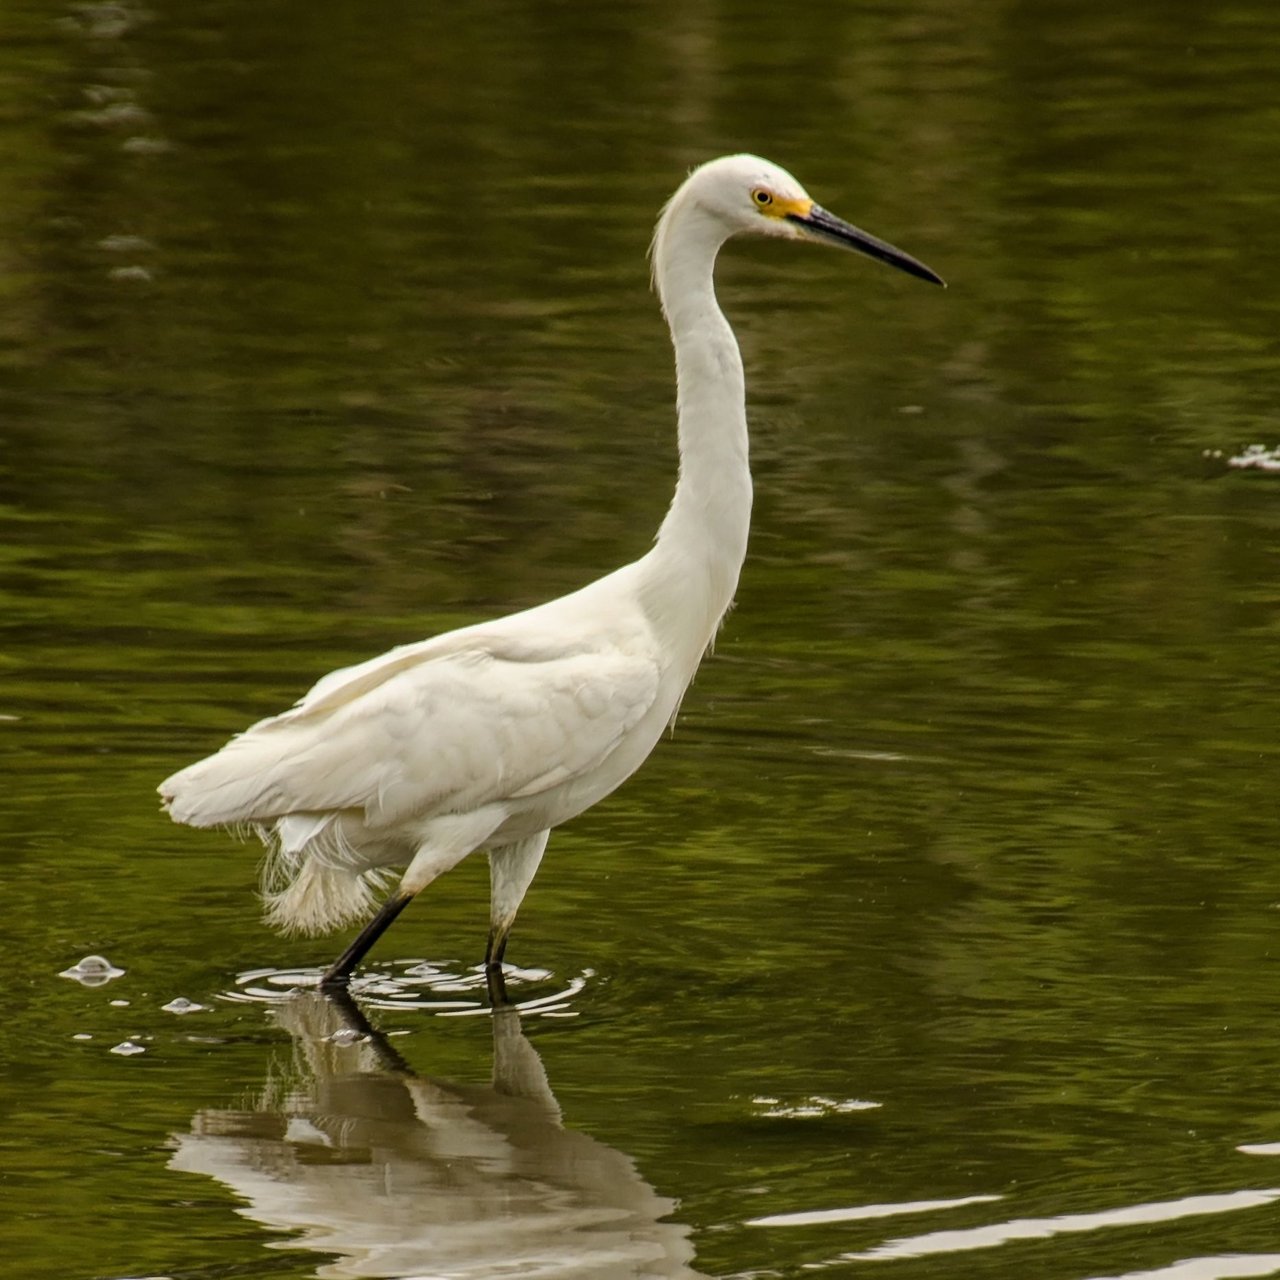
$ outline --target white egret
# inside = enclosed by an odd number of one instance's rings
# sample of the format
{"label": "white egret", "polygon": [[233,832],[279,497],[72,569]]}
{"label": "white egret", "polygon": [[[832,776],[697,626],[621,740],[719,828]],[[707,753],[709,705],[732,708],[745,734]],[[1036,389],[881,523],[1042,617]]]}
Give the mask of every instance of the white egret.
{"label": "white egret", "polygon": [[573,593],[529,610],[393,649],[380,657],[325,675],[291,710],[254,724],[213,755],[174,774],[158,788],[173,820],[198,827],[251,827],[269,847],[263,883],[268,922],[287,930],[317,934],[369,915],[388,868],[405,867],[398,885],[321,980],[328,986],[344,985],[366,952],[417,893],[472,852],[486,848],[492,877],[486,968],[498,973],[513,921],[546,849],[550,831],[604,798],[639,767],[669,724],[734,595],[746,550],[752,496],[743,369],[737,342],[714,296],[713,271],[719,248],[737,233],[816,241],[853,249],[939,285],[942,279],[921,262],[821,209],[787,171],[753,155],[715,159],[693,171],[662,210],[651,247],[653,281],[675,345],[680,467],[674,497],[648,554]]}

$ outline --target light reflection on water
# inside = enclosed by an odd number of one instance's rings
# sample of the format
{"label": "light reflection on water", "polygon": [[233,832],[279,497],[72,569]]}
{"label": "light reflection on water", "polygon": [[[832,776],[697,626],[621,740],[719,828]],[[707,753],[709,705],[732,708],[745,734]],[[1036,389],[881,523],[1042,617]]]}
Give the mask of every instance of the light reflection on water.
{"label": "light reflection on water", "polygon": [[[645,550],[674,478],[669,347],[644,276],[650,221],[687,164],[747,145],[789,166],[831,207],[923,253],[953,284],[934,298],[825,257],[738,246],[722,262],[720,294],[743,340],[752,407],[756,523],[739,601],[674,733],[634,783],[557,837],[513,940],[529,1034],[556,1082],[567,1131],[525,1108],[522,1133],[605,1162],[643,1237],[708,1276],[887,1275],[897,1280],[1203,1280],[1278,1273],[1274,1203],[1236,1209],[1275,1143],[1277,693],[1280,683],[1276,410],[1280,285],[1268,248],[1280,219],[1275,92],[1280,8],[1257,0],[1203,6],[821,5],[491,6],[57,5],[17,0],[0,10],[0,670],[6,1001],[0,1032],[5,1257],[21,1275],[316,1275],[314,1250],[266,1251],[290,1225],[265,1183],[237,1208],[245,1140],[297,1170],[326,1152],[315,1102],[369,1045],[299,1046],[297,1069],[264,1065],[293,1035],[270,1020],[334,946],[272,937],[256,918],[253,855],[218,836],[176,831],[155,811],[155,782],[342,663],[568,590]],[[412,1090],[441,1098],[447,1137],[477,1098],[477,1141],[502,1134],[499,1093],[429,1083],[482,1078],[493,1049],[471,959],[484,922],[483,868],[462,866],[423,897],[361,991],[418,1069],[370,1072],[396,1103],[381,1134],[411,1179],[434,1176]],[[163,1137],[249,1090],[264,1103],[230,1110],[225,1183],[168,1170]],[[108,985],[58,979],[91,953],[112,958]],[[267,1077],[301,1081],[294,1133]],[[914,1237],[875,1213],[899,1205],[921,1215]],[[409,980],[416,955],[466,957]],[[1141,1206],[1174,1206],[1160,1220],[1124,1223]],[[346,1245],[359,1225],[330,1203]]]}
{"label": "light reflection on water", "polygon": [[845,1255],[843,1261],[867,1261],[922,1257],[934,1254],[949,1254],[996,1247],[1013,1241],[1042,1239],[1065,1233],[1087,1232],[1111,1228],[1130,1228],[1215,1214],[1231,1213],[1271,1205],[1280,1195],[1280,1189],[1239,1190],[1223,1194],[1191,1196],[1172,1201],[1127,1206],[1094,1212],[1036,1219],[1019,1219],[962,1230],[932,1232],[925,1235],[892,1240],[863,1252]]}
{"label": "light reflection on water", "polygon": [[[491,1084],[465,1085],[419,1074],[349,996],[292,990],[271,1000],[272,1018],[289,1036],[293,1050],[286,1065],[274,1058],[251,1103],[232,1109],[204,1108],[174,1141],[170,1170],[214,1178],[236,1194],[246,1215],[280,1236],[276,1244],[335,1256],[317,1274],[338,1277],[534,1275],[548,1277],[696,1276],[689,1227],[681,1223],[678,1205],[643,1178],[632,1158],[568,1126],[516,1006],[493,1010]],[[955,1229],[939,1226],[917,1235],[874,1239],[861,1248],[807,1259],[803,1271],[848,1274],[851,1266],[973,1253],[1066,1235],[1135,1230],[1264,1209],[1280,1200],[1280,1189],[1264,1188],[1200,1194],[1045,1217],[1010,1217]],[[897,1203],[868,1203],[761,1215],[722,1225],[775,1233],[816,1228],[878,1230],[880,1221],[913,1215],[945,1217],[1017,1197],[989,1193]],[[1280,1272],[1280,1254],[1236,1252],[1179,1259],[1168,1265],[1095,1280],[1222,1280]],[[733,1272],[743,1280],[789,1273],[765,1267]],[[818,1110],[774,1108],[765,1116],[813,1117]],[[302,977],[282,973],[242,975],[241,983]],[[1270,1153],[1272,1145],[1256,1144],[1240,1150]]]}
{"label": "light reflection on water", "polygon": [[1182,1259],[1166,1267],[1128,1272],[1121,1276],[1097,1277],[1090,1280],[1237,1280],[1248,1277],[1270,1276],[1280,1272],[1280,1253],[1250,1255],[1233,1254],[1218,1256]]}

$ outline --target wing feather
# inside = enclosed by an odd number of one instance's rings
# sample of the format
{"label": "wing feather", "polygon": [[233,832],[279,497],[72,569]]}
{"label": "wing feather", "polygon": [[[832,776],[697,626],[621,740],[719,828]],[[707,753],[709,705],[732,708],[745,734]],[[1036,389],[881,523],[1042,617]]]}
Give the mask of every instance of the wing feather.
{"label": "wing feather", "polygon": [[174,819],[200,826],[266,821],[289,814],[361,808],[370,826],[382,826],[410,816],[467,811],[497,801],[530,797],[596,769],[657,700],[661,669],[652,645],[567,647],[493,635],[444,646],[431,642],[391,651],[378,660],[325,677],[294,709],[253,726],[214,755],[171,777],[161,788]]}

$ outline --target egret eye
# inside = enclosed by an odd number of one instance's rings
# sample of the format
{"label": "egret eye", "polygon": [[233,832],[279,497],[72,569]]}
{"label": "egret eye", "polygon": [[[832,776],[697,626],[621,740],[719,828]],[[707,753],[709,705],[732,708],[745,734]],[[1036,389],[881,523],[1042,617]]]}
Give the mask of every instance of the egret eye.
{"label": "egret eye", "polygon": [[763,208],[770,206],[773,202],[773,196],[771,192],[763,188],[757,188],[752,193],[752,198],[758,207]]}

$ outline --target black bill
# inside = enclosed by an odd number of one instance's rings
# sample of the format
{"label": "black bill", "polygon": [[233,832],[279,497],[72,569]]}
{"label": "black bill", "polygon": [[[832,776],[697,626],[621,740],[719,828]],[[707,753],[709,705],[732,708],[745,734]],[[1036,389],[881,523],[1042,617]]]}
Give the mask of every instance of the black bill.
{"label": "black bill", "polygon": [[928,266],[890,244],[854,226],[814,204],[807,214],[788,213],[787,220],[799,225],[815,238],[862,253],[924,280],[945,287],[945,281]]}

